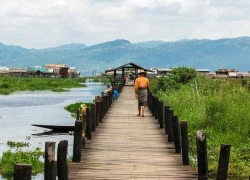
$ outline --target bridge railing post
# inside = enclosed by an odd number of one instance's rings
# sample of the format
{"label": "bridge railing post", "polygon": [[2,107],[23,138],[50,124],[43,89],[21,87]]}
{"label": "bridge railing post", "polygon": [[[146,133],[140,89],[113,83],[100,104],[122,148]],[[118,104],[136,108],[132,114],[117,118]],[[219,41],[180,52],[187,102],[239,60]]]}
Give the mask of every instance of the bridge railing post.
{"label": "bridge railing post", "polygon": [[113,102],[113,89],[109,94],[109,108],[110,108]]}
{"label": "bridge railing post", "polygon": [[60,141],[58,145],[57,154],[57,168],[58,180],[68,180],[68,168],[67,161],[68,145],[68,141],[64,140],[62,141]]}
{"label": "bridge railing post", "polygon": [[164,123],[163,118],[164,114],[163,116],[164,110],[163,102],[161,101],[159,101],[159,115],[158,115],[160,127],[161,129],[164,128]]}
{"label": "bridge railing post", "polygon": [[222,180],[227,179],[228,167],[229,163],[230,151],[231,145],[221,144],[220,151],[219,161],[218,164],[217,175],[216,179],[218,180]]}
{"label": "bridge railing post", "polygon": [[103,118],[106,113],[106,109],[107,109],[106,105],[107,103],[106,102],[107,98],[106,100],[106,95],[103,95]]}
{"label": "bridge railing post", "polygon": [[152,115],[155,116],[156,112],[156,102],[155,97],[156,96],[152,95]]}
{"label": "bridge railing post", "polygon": [[96,127],[100,126],[99,125],[100,117],[100,112],[101,100],[99,96],[97,96],[95,97],[96,111]]}
{"label": "bridge railing post", "polygon": [[165,130],[165,134],[168,134],[168,124],[167,119],[168,121],[167,116],[168,111],[170,108],[170,106],[164,106],[164,124]]}
{"label": "bridge railing post", "polygon": [[152,95],[152,92],[150,91],[149,90],[148,95],[147,105],[150,111],[152,112],[152,107],[151,105],[152,101],[152,97],[151,99]]}
{"label": "bridge railing post", "polygon": [[79,120],[80,116],[80,108],[78,108],[76,115],[76,120]]}
{"label": "bridge railing post", "polygon": [[91,120],[92,122],[91,117],[91,110],[88,106],[88,108],[86,108],[86,138],[89,140],[91,140],[92,136],[91,135],[92,128],[92,124]]}
{"label": "bridge railing post", "polygon": [[106,93],[105,97],[106,101],[106,114],[108,112],[109,106],[109,93]]}
{"label": "bridge railing post", "polygon": [[82,142],[83,142],[82,134],[83,130],[83,122],[81,120],[77,120],[75,121],[74,134],[73,151],[73,156],[72,161],[75,162],[80,162],[81,160],[81,151],[83,146]]}
{"label": "bridge railing post", "polygon": [[158,97],[155,97],[155,120],[156,118],[159,124],[159,101]]}
{"label": "bridge railing post", "polygon": [[55,142],[46,142],[45,145],[45,155],[44,172],[44,179],[47,180],[56,180],[56,170],[55,153]]}
{"label": "bridge railing post", "polygon": [[104,109],[104,97],[102,94],[101,98],[100,107],[100,117],[99,122],[102,123],[103,122],[104,112],[105,114]]}
{"label": "bridge railing post", "polygon": [[31,164],[26,164],[16,163],[14,166],[14,175],[13,179],[16,180],[31,180],[32,174],[32,168]]}
{"label": "bridge railing post", "polygon": [[197,131],[196,136],[197,150],[197,154],[198,172],[198,178],[201,179],[207,179],[208,171],[207,151],[207,147],[206,138],[205,132],[201,131]]}
{"label": "bridge railing post", "polygon": [[94,132],[96,131],[96,105],[97,104],[93,103],[91,105],[91,131]]}
{"label": "bridge railing post", "polygon": [[181,149],[180,134],[180,128],[178,116],[174,116],[172,117],[173,131],[174,142],[175,148],[175,152],[177,153],[181,153]]}
{"label": "bridge railing post", "polygon": [[188,132],[188,122],[186,121],[180,121],[181,134],[182,154],[183,165],[189,165],[189,147]]}
{"label": "bridge railing post", "polygon": [[173,129],[172,122],[172,118],[174,114],[174,110],[170,109],[168,109],[167,112],[166,116],[167,120],[167,124],[168,134],[168,142],[173,142]]}

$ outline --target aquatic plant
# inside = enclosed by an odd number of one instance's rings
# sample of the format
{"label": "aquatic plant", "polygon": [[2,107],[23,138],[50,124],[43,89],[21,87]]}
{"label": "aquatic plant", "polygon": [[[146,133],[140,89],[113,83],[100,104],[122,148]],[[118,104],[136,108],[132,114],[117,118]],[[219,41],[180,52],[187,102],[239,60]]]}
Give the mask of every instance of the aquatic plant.
{"label": "aquatic plant", "polygon": [[16,91],[25,91],[46,90],[50,90],[56,92],[60,92],[67,91],[67,89],[77,87],[83,87],[87,86],[81,83],[85,81],[85,79],[83,78],[77,78],[73,79],[65,78],[26,78],[6,77],[0,77],[0,94],[4,94],[5,95],[10,94]]}
{"label": "aquatic plant", "polygon": [[44,165],[43,164],[39,159],[44,156],[44,152],[42,152],[40,148],[37,148],[31,151],[27,151],[25,152],[19,149],[18,149],[13,152],[10,150],[4,152],[0,160],[0,170],[1,174],[6,175],[13,175],[14,171],[14,164],[18,163],[22,163],[31,164],[32,166],[32,174],[35,175],[39,173],[43,172]]}
{"label": "aquatic plant", "polygon": [[29,147],[30,143],[29,145],[29,142],[21,142],[7,141],[7,145],[12,148],[18,148],[25,147]]}
{"label": "aquatic plant", "polygon": [[76,118],[76,116],[77,112],[81,105],[82,104],[84,104],[88,107],[90,107],[91,103],[77,102],[75,103],[74,103],[64,107],[64,109],[71,113],[72,117]]}

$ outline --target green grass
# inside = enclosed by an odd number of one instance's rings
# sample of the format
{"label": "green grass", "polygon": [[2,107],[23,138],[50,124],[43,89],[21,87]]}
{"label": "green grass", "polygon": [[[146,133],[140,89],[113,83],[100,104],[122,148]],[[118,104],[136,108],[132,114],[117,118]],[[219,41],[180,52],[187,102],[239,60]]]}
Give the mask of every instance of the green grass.
{"label": "green grass", "polygon": [[50,90],[56,92],[60,92],[67,91],[67,89],[75,87],[85,87],[85,85],[79,83],[84,82],[85,82],[85,78],[77,78],[73,79],[65,78],[67,79],[61,78],[25,78],[5,77],[0,77],[0,94],[7,95],[17,91],[25,91],[46,90]]}
{"label": "green grass", "polygon": [[44,154],[39,148],[36,148],[35,150],[24,152],[19,149],[13,152],[10,150],[4,152],[0,160],[0,171],[2,175],[7,176],[12,176],[14,172],[14,164],[19,163],[31,164],[32,166],[32,174],[35,175],[39,173],[43,172],[43,167],[44,167],[43,163],[39,160]]}
{"label": "green grass", "polygon": [[72,116],[76,118],[76,116],[77,112],[80,107],[81,104],[84,104],[88,107],[92,106],[91,105],[91,103],[78,102],[71,104],[63,108],[66,110],[71,113]]}
{"label": "green grass", "polygon": [[197,130],[206,130],[208,149],[209,173],[210,177],[216,174],[220,147],[220,144],[230,144],[231,146],[230,162],[229,167],[229,175],[238,176],[250,176],[250,95],[249,80],[245,82],[238,80],[230,79],[226,80],[214,79],[208,79],[201,77],[197,77],[187,83],[178,83],[178,85],[172,89],[158,87],[161,82],[166,88],[172,82],[167,78],[163,81],[158,79],[153,81],[151,84],[151,88],[158,97],[163,100],[165,105],[170,105],[176,115],[178,115],[180,120],[187,120],[189,124],[190,156],[193,165],[196,165],[196,152],[195,135]]}

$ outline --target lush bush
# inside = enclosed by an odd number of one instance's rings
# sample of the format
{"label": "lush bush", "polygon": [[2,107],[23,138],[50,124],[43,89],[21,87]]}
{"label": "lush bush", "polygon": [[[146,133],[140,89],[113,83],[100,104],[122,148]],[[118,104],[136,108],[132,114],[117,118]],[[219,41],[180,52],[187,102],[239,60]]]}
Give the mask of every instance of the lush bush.
{"label": "lush bush", "polygon": [[[160,83],[158,82],[169,84],[167,76],[165,79],[159,81],[158,79],[151,83],[151,89],[158,89],[155,93],[163,100],[165,105],[170,105],[171,107],[181,120],[187,120],[189,124],[190,158],[194,166],[196,163],[196,152],[195,135],[197,130],[205,130],[207,135],[208,149],[209,171],[210,175],[215,175],[217,170],[218,158],[219,154],[220,144],[232,144],[230,159],[229,171],[229,175],[250,176],[250,92],[247,86],[248,82],[244,84],[241,80],[229,79],[225,80],[217,79],[209,79],[202,77],[194,77],[184,83],[178,80],[174,81],[178,84],[174,91],[167,88],[156,88]],[[160,86],[167,86],[164,84]]]}
{"label": "lush bush", "polygon": [[165,76],[157,78],[151,80],[151,88],[150,88],[153,93],[155,93],[159,91],[163,91],[167,93],[180,89],[181,84],[185,84],[191,81],[196,77],[197,77],[197,73],[194,68],[178,67],[180,68],[176,68],[171,71],[170,72],[170,73]]}
{"label": "lush bush", "polygon": [[13,175],[14,171],[14,164],[18,163],[22,163],[31,164],[32,166],[32,174],[35,175],[42,172],[44,167],[43,163],[39,160],[44,154],[38,147],[36,150],[24,152],[20,150],[15,150],[17,151],[13,152],[10,150],[7,151],[3,153],[2,157],[0,160],[0,166],[1,174],[6,175]]}

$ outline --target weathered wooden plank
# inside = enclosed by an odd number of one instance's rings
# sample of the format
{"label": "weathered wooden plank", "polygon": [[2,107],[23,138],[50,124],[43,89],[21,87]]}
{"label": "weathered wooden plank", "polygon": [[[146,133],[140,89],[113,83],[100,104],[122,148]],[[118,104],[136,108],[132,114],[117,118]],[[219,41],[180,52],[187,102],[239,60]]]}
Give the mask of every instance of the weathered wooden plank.
{"label": "weathered wooden plank", "polygon": [[86,147],[82,152],[81,163],[69,163],[69,179],[151,179],[197,179],[197,172],[189,166],[182,166],[182,158],[180,154],[176,154],[173,143],[169,142],[164,130],[159,130],[159,125],[153,116],[146,110],[144,118],[137,117],[137,101],[134,97],[134,92],[133,87],[125,87],[120,96],[119,100],[114,102],[107,112],[105,114],[103,121],[92,135],[92,140],[86,142]]}

